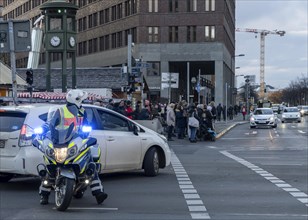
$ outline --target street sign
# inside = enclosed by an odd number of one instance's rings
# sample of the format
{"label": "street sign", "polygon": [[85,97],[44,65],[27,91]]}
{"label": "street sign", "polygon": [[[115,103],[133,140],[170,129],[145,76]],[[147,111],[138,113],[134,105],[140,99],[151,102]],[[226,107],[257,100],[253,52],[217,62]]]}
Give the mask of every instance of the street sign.
{"label": "street sign", "polygon": [[136,76],[136,77],[140,77],[141,71],[140,73],[140,68],[134,67],[132,69],[132,74]]}
{"label": "street sign", "polygon": [[178,88],[179,80],[179,73],[170,73],[164,72],[162,73],[161,86],[163,88],[169,88],[169,84],[171,88]]}
{"label": "street sign", "polygon": [[13,40],[14,44],[14,52],[27,52],[31,50],[31,42],[30,25],[30,21],[28,20],[10,20],[13,22],[13,26],[10,30],[9,26],[8,21],[0,21],[0,53],[7,53],[11,51],[9,35],[9,31],[12,31],[13,35],[11,40]]}
{"label": "street sign", "polygon": [[136,62],[136,67],[141,68],[150,68],[150,64],[145,62]]}

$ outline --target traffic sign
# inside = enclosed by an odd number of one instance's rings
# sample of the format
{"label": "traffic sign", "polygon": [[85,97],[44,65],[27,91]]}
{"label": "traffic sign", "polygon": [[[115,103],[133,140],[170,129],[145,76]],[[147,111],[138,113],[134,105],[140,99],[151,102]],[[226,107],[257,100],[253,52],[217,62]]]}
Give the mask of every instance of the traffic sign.
{"label": "traffic sign", "polygon": [[136,62],[136,67],[141,68],[150,68],[150,64],[145,62]]}
{"label": "traffic sign", "polygon": [[138,77],[140,76],[140,68],[134,67],[132,69],[132,75],[136,75],[134,76]]}

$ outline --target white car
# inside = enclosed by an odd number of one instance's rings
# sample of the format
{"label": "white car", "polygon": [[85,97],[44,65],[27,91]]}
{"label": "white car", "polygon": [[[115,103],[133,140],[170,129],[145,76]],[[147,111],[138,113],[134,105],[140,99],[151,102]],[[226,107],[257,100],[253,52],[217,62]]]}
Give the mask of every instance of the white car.
{"label": "white car", "polygon": [[277,118],[277,113],[274,113],[272,109],[270,108],[256,108],[253,113],[250,117],[250,128],[263,127],[267,127],[276,128],[278,119]]}
{"label": "white car", "polygon": [[[90,136],[95,137],[101,149],[101,155],[102,173],[107,173],[134,170],[144,170],[146,176],[156,176],[161,168],[165,168],[170,164],[171,152],[165,137],[139,124],[116,112],[102,107],[91,105],[84,105],[86,110],[89,122],[91,123],[92,129]],[[33,129],[42,125],[47,119],[47,115],[50,108],[59,105],[45,104],[36,104],[17,106],[8,106],[0,108],[0,182],[6,182],[16,175],[37,175],[36,164],[43,163],[42,154],[39,150],[32,146],[32,139]]]}
{"label": "white car", "polygon": [[299,109],[296,107],[285,107],[282,113],[281,120],[282,123],[287,122],[291,122],[295,121],[299,123],[301,122],[301,115]]}

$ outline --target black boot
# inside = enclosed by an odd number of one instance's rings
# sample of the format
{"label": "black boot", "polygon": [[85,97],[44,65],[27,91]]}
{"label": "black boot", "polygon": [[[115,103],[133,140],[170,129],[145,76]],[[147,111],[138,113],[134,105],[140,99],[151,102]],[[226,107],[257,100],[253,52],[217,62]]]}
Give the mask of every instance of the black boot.
{"label": "black boot", "polygon": [[104,203],[103,202],[108,196],[106,193],[102,192],[100,193],[99,194],[95,196],[98,204]]}
{"label": "black boot", "polygon": [[40,198],[40,204],[43,205],[47,205],[48,203],[48,197],[50,196],[46,195],[41,195]]}

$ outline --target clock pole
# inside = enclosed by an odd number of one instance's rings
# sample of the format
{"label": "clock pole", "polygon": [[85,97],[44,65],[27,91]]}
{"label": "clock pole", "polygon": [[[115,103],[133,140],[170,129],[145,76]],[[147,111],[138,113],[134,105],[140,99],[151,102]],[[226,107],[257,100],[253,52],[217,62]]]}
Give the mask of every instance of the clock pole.
{"label": "clock pole", "polygon": [[58,75],[55,81],[51,81],[51,62],[57,61],[60,58],[62,62],[61,68],[62,76],[62,92],[67,92],[68,85],[67,84],[67,58],[69,54],[72,62],[71,65],[72,79],[72,83],[71,87],[72,89],[76,88],[77,81],[76,76],[76,15],[78,8],[78,6],[69,2],[65,0],[50,0],[44,4],[39,8],[45,16],[46,20],[45,25],[45,40],[46,76],[46,91],[52,91],[52,85],[56,84],[60,81],[60,77]]}

